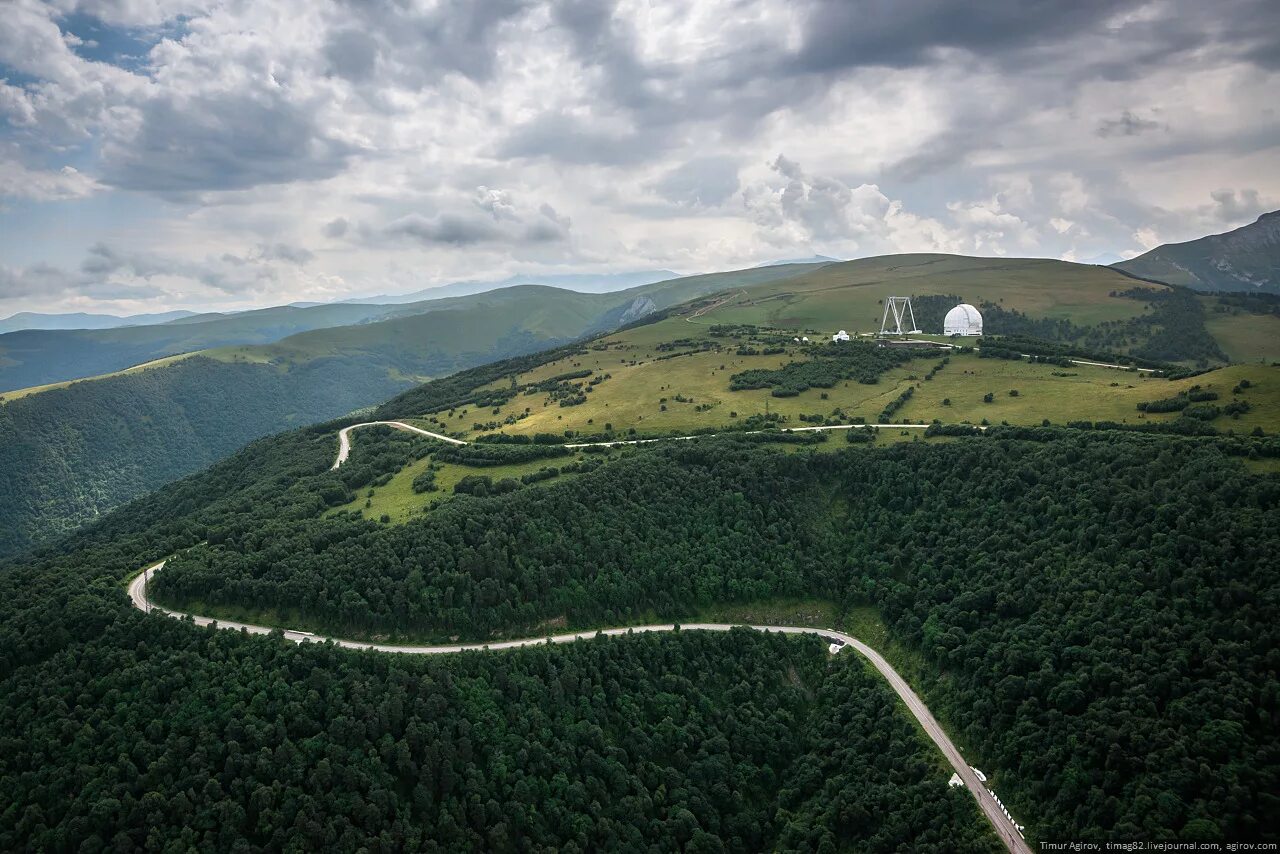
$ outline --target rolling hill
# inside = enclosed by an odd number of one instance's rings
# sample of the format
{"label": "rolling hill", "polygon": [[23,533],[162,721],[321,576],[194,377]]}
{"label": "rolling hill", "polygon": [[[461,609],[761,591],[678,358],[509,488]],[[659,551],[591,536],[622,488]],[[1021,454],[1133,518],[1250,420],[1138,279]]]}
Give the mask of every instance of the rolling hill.
{"label": "rolling hill", "polygon": [[[112,507],[205,466],[258,436],[335,416],[376,403],[427,378],[516,355],[534,352],[629,323],[704,293],[792,276],[808,268],[800,266],[726,272],[651,284],[607,294],[584,294],[533,285],[404,306],[325,306],[314,309],[272,310],[189,324],[187,341],[210,340],[221,334],[263,335],[269,323],[327,322],[353,317],[369,321],[305,331],[268,344],[215,347],[111,375],[0,395],[0,554],[52,540]],[[383,314],[379,321],[362,314],[373,309]]]}
{"label": "rolling hill", "polygon": [[[398,300],[390,304],[336,303],[302,307],[284,306],[226,314],[210,313],[187,316],[163,324],[105,329],[44,330],[30,329],[0,335],[0,393],[111,373],[173,355],[229,346],[267,344],[306,331],[356,325],[441,310],[495,304],[493,294],[514,289],[505,287],[499,291],[449,296],[439,294],[409,302]],[[798,263],[761,270],[755,269],[669,279],[605,293],[582,295],[584,310],[599,313],[599,328],[607,328],[607,312],[647,296],[659,309],[723,286],[749,284],[789,277],[809,268]],[[541,286],[543,293],[557,292],[574,295],[578,292]],[[511,327],[520,326],[519,315],[511,315]],[[569,335],[583,334],[581,327]]]}
{"label": "rolling hill", "polygon": [[[903,254],[827,264],[773,287],[767,284],[748,289],[746,293],[701,319],[705,322],[736,322],[831,331],[846,327],[850,332],[879,330],[884,299],[891,295],[951,294],[976,305],[986,301],[1044,319],[1064,319],[1081,326],[1132,318],[1143,313],[1141,304],[1114,294],[1142,284],[1106,268],[1048,259],[984,258],[939,254]],[[1158,291],[1160,285],[1146,285]]]}
{"label": "rolling hill", "polygon": [[1202,291],[1242,291],[1280,294],[1280,210],[1260,215],[1255,222],[1222,234],[1211,235],[1182,243],[1164,244],[1138,256],[1112,265],[1116,268],[1143,278],[1191,288]]}
{"label": "rolling hill", "polygon": [[[1143,833],[1170,839],[1273,839],[1276,733],[1269,713],[1276,642],[1276,439],[1225,435],[1225,429],[1275,423],[1277,368],[1239,365],[1172,380],[1083,365],[795,342],[792,330],[690,323],[702,300],[647,323],[549,351],[480,366],[412,389],[378,410],[477,434],[474,421],[499,420],[509,439],[451,448],[384,427],[355,431],[351,458],[335,471],[336,430],[367,415],[281,433],[121,509],[34,557],[0,564],[0,703],[10,735],[0,759],[3,846],[20,850],[111,838],[119,848],[157,827],[229,828],[265,848],[310,809],[357,841],[370,835],[343,817],[356,814],[401,841],[503,848],[514,833],[555,847],[714,850],[835,849],[991,851],[999,844],[934,753],[855,654],[742,628],[715,640],[689,626],[699,620],[836,627],[881,649],[1035,841]],[[167,608],[361,640],[483,642],[662,621],[683,626],[663,636],[639,633],[456,656],[391,655],[196,626],[132,608],[124,585],[139,569],[168,558],[148,594]],[[851,419],[905,400],[888,418],[915,421],[937,411],[953,429],[746,433],[628,447],[566,448],[561,424],[615,434],[734,425],[826,427],[836,407]],[[1036,417],[1127,418],[1105,427],[1040,427]],[[1204,419],[1185,410],[1240,400],[1251,409]],[[331,784],[339,770],[371,781],[358,797]],[[1186,403],[1182,413],[1136,409],[1164,395]],[[1155,430],[1181,421],[1211,425],[1218,433]],[[318,848],[329,826],[302,820]],[[598,826],[606,802],[609,837],[584,835]],[[960,429],[980,411],[990,430]],[[621,792],[596,806],[590,791]]]}
{"label": "rolling hill", "polygon": [[[113,376],[12,393],[0,409],[0,511],[7,535],[0,550],[18,550],[58,536],[124,501],[210,463],[255,437],[373,404],[428,378],[532,353],[647,320],[591,351],[590,369],[613,377],[591,390],[592,406],[552,407],[530,413],[524,427],[591,434],[625,425],[642,433],[724,428],[765,411],[798,425],[800,417],[842,411],[871,421],[933,363],[921,359],[890,369],[879,384],[805,390],[781,399],[764,390],[729,390],[728,377],[737,371],[777,368],[778,355],[724,355],[730,336],[757,332],[715,334],[718,328],[753,327],[766,337],[786,329],[784,361],[800,355],[790,338],[811,333],[816,342],[840,327],[855,332],[878,329],[883,299],[890,294],[914,294],[919,322],[929,330],[958,298],[982,305],[990,332],[1033,336],[1079,352],[1205,367],[1227,362],[1215,333],[1250,361],[1280,354],[1265,327],[1280,321],[1252,304],[1222,306],[1218,297],[1193,297],[1185,289],[1141,282],[1107,268],[1036,259],[987,259],[940,255],[908,255],[817,265],[776,266],[677,279],[604,294],[587,294],[529,285],[405,306],[392,306],[382,319],[307,330],[270,343],[214,347]],[[936,383],[902,409],[911,418],[988,419],[1030,424],[1102,417],[1133,420],[1145,393],[1140,379],[1112,387],[1114,373],[1085,367],[1073,378],[1055,377],[1053,365],[1021,365],[972,357],[946,381],[958,383],[956,393],[938,392],[948,383]],[[396,417],[440,418],[463,436],[523,414],[513,400],[484,415],[444,413],[427,406],[397,412]],[[659,362],[657,347],[685,339],[706,350]],[[1240,429],[1269,425],[1266,409],[1241,416]],[[577,371],[572,358],[546,371]],[[187,319],[198,337],[210,322]],[[1004,395],[993,405],[981,404],[987,391]],[[339,307],[286,311],[285,317]],[[239,316],[211,321],[235,324]]]}
{"label": "rolling hill", "polygon": [[407,306],[324,305],[308,308],[280,307],[230,314],[201,314],[160,324],[96,330],[24,330],[0,335],[0,392],[104,374],[168,356],[232,344],[268,343],[295,333],[323,327],[364,322],[413,309]]}

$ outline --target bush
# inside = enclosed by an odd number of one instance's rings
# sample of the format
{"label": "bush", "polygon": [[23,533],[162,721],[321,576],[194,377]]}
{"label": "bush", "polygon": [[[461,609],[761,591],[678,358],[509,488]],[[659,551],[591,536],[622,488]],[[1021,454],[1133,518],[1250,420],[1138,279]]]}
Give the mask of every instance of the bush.
{"label": "bush", "polygon": [[412,482],[411,486],[414,493],[437,492],[439,488],[436,482],[436,470],[428,468],[416,476]]}
{"label": "bush", "polygon": [[1210,421],[1222,414],[1221,408],[1212,404],[1202,405],[1189,406],[1182,411],[1182,417],[1196,419],[1202,421]]}
{"label": "bush", "polygon": [[436,450],[434,458],[438,461],[481,467],[486,467],[531,462],[536,460],[567,456],[571,453],[562,445],[540,444],[520,444],[488,443],[483,445],[477,444],[461,446],[450,446]]}
{"label": "bush", "polygon": [[1190,402],[1186,395],[1179,394],[1173,397],[1138,403],[1137,410],[1150,413],[1164,413],[1184,410]]}

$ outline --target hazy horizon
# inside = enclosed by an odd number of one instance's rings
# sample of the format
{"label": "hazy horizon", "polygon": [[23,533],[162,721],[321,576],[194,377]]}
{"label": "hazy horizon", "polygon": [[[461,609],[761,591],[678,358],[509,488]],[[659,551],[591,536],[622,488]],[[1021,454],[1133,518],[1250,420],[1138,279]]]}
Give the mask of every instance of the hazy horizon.
{"label": "hazy horizon", "polygon": [[219,311],[410,292],[447,283],[557,274],[727,270],[817,254],[850,259],[899,252],[941,252],[1105,262],[1245,224],[1280,205],[1280,117],[1271,102],[1280,76],[1280,7],[1258,0],[1236,0],[1207,7],[1188,2],[1058,4],[910,2],[886,4],[752,0],[670,4],[445,0],[422,4],[211,0],[16,0],[0,21],[0,317],[24,311],[128,315],[174,310]]}

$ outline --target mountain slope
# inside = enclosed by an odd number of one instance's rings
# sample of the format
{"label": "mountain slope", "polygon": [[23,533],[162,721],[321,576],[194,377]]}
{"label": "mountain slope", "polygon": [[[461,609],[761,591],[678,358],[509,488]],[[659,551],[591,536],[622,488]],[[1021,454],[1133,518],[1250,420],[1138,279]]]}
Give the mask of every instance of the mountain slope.
{"label": "mountain slope", "polygon": [[1253,223],[1222,234],[1211,235],[1187,242],[1162,245],[1134,258],[1116,263],[1113,267],[1140,277],[1203,291],[1247,291],[1280,293],[1280,210],[1261,216]]}
{"label": "mountain slope", "polygon": [[291,334],[316,328],[363,322],[406,310],[404,306],[325,305],[312,308],[277,307],[226,315],[213,313],[156,325],[97,330],[26,330],[0,335],[0,392],[10,390],[106,373],[172,355],[226,345],[271,342]]}
{"label": "mountain slope", "polygon": [[678,274],[669,270],[650,270],[613,274],[516,275],[499,281],[461,281],[398,295],[385,295],[347,300],[343,302],[362,304],[398,304],[456,296],[476,294],[521,285],[541,285],[585,293],[605,293],[680,278]]}
{"label": "mountain slope", "polygon": [[[145,369],[17,396],[0,407],[0,554],[48,541],[119,504],[217,460],[254,437],[331,417],[384,400],[421,380],[511,356],[530,353],[628,323],[682,301],[727,288],[795,274],[791,268],[713,274],[648,285],[608,294],[585,294],[531,285],[404,306],[325,306],[329,311],[381,311],[386,319],[302,332],[272,343],[217,348]],[[259,312],[293,322],[302,310]],[[250,319],[242,331],[263,330],[262,318]]]}
{"label": "mountain slope", "polygon": [[[0,393],[113,372],[168,356],[219,347],[267,344],[304,331],[353,325],[439,310],[493,303],[495,290],[487,293],[448,296],[438,294],[412,302],[397,301],[389,304],[337,303],[306,307],[284,306],[226,314],[212,313],[185,317],[160,325],[99,330],[26,330],[0,335]],[[587,305],[600,308],[600,313],[646,295],[660,308],[724,287],[737,286],[793,276],[807,268],[801,265],[775,267],[765,271],[747,270],[670,279],[599,294],[585,294],[543,286],[543,293],[557,292],[581,296]],[[587,329],[579,329],[568,334],[580,335]],[[597,328],[608,328],[607,320]]]}

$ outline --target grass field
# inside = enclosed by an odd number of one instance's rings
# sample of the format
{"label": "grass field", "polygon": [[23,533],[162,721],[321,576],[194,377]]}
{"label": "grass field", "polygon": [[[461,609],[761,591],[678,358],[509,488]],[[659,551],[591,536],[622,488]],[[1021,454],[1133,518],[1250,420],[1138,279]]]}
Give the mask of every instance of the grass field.
{"label": "grass field", "polygon": [[[1039,424],[1043,418],[1060,425],[1073,420],[1110,421],[1135,424],[1176,419],[1179,413],[1146,414],[1136,410],[1139,402],[1171,397],[1194,386],[1220,394],[1218,405],[1233,399],[1232,389],[1244,378],[1254,385],[1237,396],[1251,404],[1253,410],[1235,419],[1221,416],[1212,423],[1220,430],[1248,431],[1257,425],[1271,433],[1280,427],[1280,369],[1266,366],[1245,365],[1229,366],[1184,380],[1149,379],[1142,373],[1084,366],[1065,368],[994,359],[981,359],[971,356],[959,356],[930,383],[921,383],[908,404],[899,413],[908,420],[981,423]],[[989,391],[994,396],[990,404],[982,400]],[[950,406],[941,402],[949,398]]]}
{"label": "grass field", "polygon": [[[558,468],[569,463],[585,459],[586,453],[572,456],[539,460],[521,464],[486,467],[465,466],[451,463],[439,463],[435,482],[439,488],[433,492],[415,493],[412,488],[413,479],[433,463],[430,457],[415,461],[400,471],[386,485],[362,489],[356,500],[329,512],[360,510],[367,519],[380,520],[385,513],[392,524],[402,523],[429,510],[433,505],[453,497],[454,486],[466,475],[486,475],[496,482],[504,478],[518,479],[522,476],[550,467]],[[561,474],[541,483],[556,482],[576,476],[574,472]]]}
{"label": "grass field", "polygon": [[[733,339],[716,339],[676,318],[604,338],[584,354],[561,359],[518,376],[518,383],[536,382],[575,370],[592,369],[592,377],[609,376],[589,391],[584,404],[562,407],[546,394],[519,395],[500,407],[424,413],[425,422],[468,437],[500,428],[511,433],[595,434],[610,428],[621,434],[633,428],[640,435],[728,428],[750,416],[767,412],[784,416],[783,427],[805,427],[799,416],[843,412],[848,420],[877,421],[886,404],[914,385],[913,398],[893,416],[896,421],[1038,425],[1045,419],[1057,425],[1079,420],[1137,423],[1176,419],[1177,413],[1147,415],[1137,410],[1137,403],[1172,396],[1195,385],[1219,393],[1219,404],[1228,402],[1238,381],[1248,378],[1254,385],[1239,396],[1254,408],[1236,420],[1220,416],[1214,426],[1243,432],[1259,426],[1271,433],[1280,428],[1280,368],[1261,365],[1234,365],[1179,382],[1150,378],[1144,373],[1080,365],[1067,368],[954,353],[930,382],[922,379],[946,354],[918,359],[886,372],[873,386],[846,380],[829,389],[811,388],[794,397],[773,398],[769,390],[729,391],[730,375],[751,368],[774,368],[806,357],[797,347],[773,356],[737,356]],[[661,353],[657,345],[687,338],[691,345],[717,340],[725,346],[720,352],[683,349]],[[495,388],[509,384],[510,377],[494,382]],[[501,425],[509,417],[520,419],[513,425]],[[668,359],[670,352],[689,353]]]}
{"label": "grass field", "polygon": [[1280,360],[1280,318],[1272,315],[1239,314],[1235,315],[1212,313],[1207,314],[1206,326],[1232,362],[1245,363],[1270,362]]}
{"label": "grass field", "polygon": [[1146,285],[1107,268],[1043,259],[1009,259],[917,254],[864,259],[824,267],[800,277],[745,289],[745,294],[695,319],[698,324],[744,323],[832,333],[841,328],[852,332],[878,330],[883,312],[882,300],[891,295],[954,294],[973,304],[988,301],[1037,317],[1066,318],[1082,326],[1132,317],[1143,312],[1142,303],[1110,294]]}

